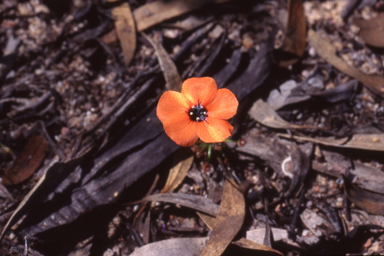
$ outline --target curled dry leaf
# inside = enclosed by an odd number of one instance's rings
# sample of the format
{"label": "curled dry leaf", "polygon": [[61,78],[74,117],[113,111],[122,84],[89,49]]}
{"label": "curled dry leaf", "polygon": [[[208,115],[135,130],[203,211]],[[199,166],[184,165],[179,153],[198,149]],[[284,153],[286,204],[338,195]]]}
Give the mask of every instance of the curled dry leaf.
{"label": "curled dry leaf", "polygon": [[132,12],[128,3],[124,3],[112,9],[111,14],[115,20],[115,26],[118,39],[119,38],[124,57],[124,63],[127,67],[133,58],[136,47],[136,30]]}
{"label": "curled dry leaf", "polygon": [[190,157],[186,159],[181,161],[175,166],[170,170],[168,178],[165,185],[161,192],[163,193],[167,193],[171,192],[179,186],[184,179],[188,172],[193,162],[194,157],[190,155]]}
{"label": "curled dry leaf", "polygon": [[202,252],[201,256],[220,256],[231,242],[240,229],[242,227],[245,215],[245,202],[243,194],[233,186],[230,182],[226,182],[223,193],[222,200],[220,207],[219,212],[216,219],[216,222],[206,246]]}
{"label": "curled dry leaf", "polygon": [[368,75],[356,68],[348,65],[344,60],[337,56],[336,50],[331,43],[324,39],[320,37],[317,33],[312,30],[309,30],[308,35],[308,39],[310,43],[315,49],[318,55],[333,66],[342,72],[360,81],[366,86],[372,90],[378,93],[384,98],[384,76],[380,75]]}
{"label": "curled dry leaf", "polygon": [[181,90],[182,82],[181,78],[179,74],[176,66],[171,58],[166,51],[162,45],[158,34],[152,39],[148,36],[146,34],[142,33],[142,34],[151,44],[155,50],[160,66],[165,78],[166,82],[166,89],[168,90],[179,91]]}
{"label": "curled dry leaf", "polygon": [[296,135],[291,136],[286,134],[278,134],[278,136],[289,139],[291,138],[297,140],[307,141],[324,145],[329,146],[344,148],[351,148],[368,150],[379,151],[384,151],[384,134],[356,134],[351,137],[353,138],[348,138],[336,139],[333,137],[319,138],[321,137],[316,137],[294,136]]}
{"label": "curled dry leaf", "polygon": [[11,167],[5,171],[2,182],[5,185],[15,185],[20,183],[24,181],[30,177],[37,169],[41,164],[44,159],[46,154],[46,150],[48,146],[44,139],[42,135],[37,135],[28,139],[27,143],[20,153],[17,156]]}
{"label": "curled dry leaf", "polygon": [[[293,80],[288,80],[279,86],[279,88],[277,89],[272,90],[269,95],[267,100],[267,104],[274,110],[277,110],[285,106],[288,98],[291,94],[292,90],[297,87],[297,83]],[[309,98],[308,95],[307,98]]]}

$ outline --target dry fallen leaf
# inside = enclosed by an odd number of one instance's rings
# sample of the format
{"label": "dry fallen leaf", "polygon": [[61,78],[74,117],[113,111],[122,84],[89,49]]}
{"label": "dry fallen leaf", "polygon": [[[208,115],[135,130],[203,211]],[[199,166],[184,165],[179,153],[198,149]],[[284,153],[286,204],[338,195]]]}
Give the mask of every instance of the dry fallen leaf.
{"label": "dry fallen leaf", "polygon": [[124,61],[125,67],[129,65],[133,58],[136,47],[136,33],[135,22],[130,7],[128,3],[124,3],[112,9],[111,14],[115,21],[115,26],[118,39],[119,38],[124,57]]}
{"label": "dry fallen leaf", "polygon": [[304,10],[303,5],[301,0],[288,0],[288,19],[286,31],[287,36],[285,38],[283,44],[283,50],[294,54],[298,56],[302,56],[305,50],[306,42],[306,24]]}
{"label": "dry fallen leaf", "polygon": [[320,37],[317,33],[312,30],[309,30],[308,35],[308,40],[315,49],[317,54],[333,66],[342,72],[358,80],[371,89],[378,93],[384,97],[384,76],[380,75],[368,75],[356,68],[348,65],[344,60],[337,56],[336,50],[331,43],[324,39]]}
{"label": "dry fallen leaf", "polygon": [[320,162],[316,160],[312,160],[312,169],[319,172],[339,178],[349,170],[350,174],[354,177],[352,184],[356,185],[361,188],[372,192],[384,195],[384,186],[381,184],[384,184],[384,172],[379,169],[372,166],[361,163],[357,161],[353,161],[348,157],[339,153],[322,149],[321,152],[326,162]]}
{"label": "dry fallen leaf", "polygon": [[383,13],[379,13],[377,17],[368,20],[360,18],[354,19],[354,23],[361,29],[359,33],[360,36],[366,44],[376,47],[384,47],[384,39],[383,35],[384,27],[384,15]]}
{"label": "dry fallen leaf", "polygon": [[208,3],[220,3],[230,1],[228,0],[213,0],[209,1],[205,0],[179,0],[175,1],[154,1],[144,5],[138,8],[134,11],[134,16],[137,26],[137,31],[142,31],[163,21],[172,18],[189,12],[200,8]]}
{"label": "dry fallen leaf", "polygon": [[[282,242],[286,243],[290,246],[298,248],[301,248],[299,244],[290,239],[289,236],[288,231],[285,229],[271,227],[271,231],[274,243],[275,242]],[[258,229],[248,230],[246,233],[246,239],[250,240],[259,244],[262,244],[265,239],[266,232],[265,228],[256,228]]]}
{"label": "dry fallen leaf", "polygon": [[161,192],[162,193],[167,193],[171,192],[179,186],[186,176],[193,162],[194,157],[190,155],[190,157],[186,159],[181,161],[175,166],[170,170],[168,178],[164,187]]}
{"label": "dry fallen leaf", "polygon": [[278,134],[278,136],[289,139],[291,138],[296,140],[300,140],[307,141],[324,145],[343,148],[351,148],[369,150],[380,151],[384,151],[384,134],[357,134],[353,135],[350,139],[348,138],[336,139],[333,137],[319,138],[321,137],[316,137],[294,136],[296,135],[291,136],[286,134]]}
{"label": "dry fallen leaf", "polygon": [[260,123],[268,127],[280,129],[300,129],[313,128],[317,128],[319,127],[307,126],[297,125],[288,123],[288,122],[283,119],[270,107],[268,103],[265,102],[261,99],[260,99],[254,103],[252,107],[249,111],[249,115],[255,120]]}
{"label": "dry fallen leaf", "polygon": [[314,98],[320,98],[330,103],[336,103],[340,101],[346,101],[351,99],[356,95],[356,91],[357,91],[359,86],[359,82],[356,80],[350,80],[349,82],[343,83],[339,85],[334,88],[323,91],[311,93],[309,93],[310,96]]}
{"label": "dry fallen leaf", "polygon": [[226,182],[223,193],[222,200],[220,205],[219,212],[216,218],[216,222],[206,246],[202,252],[201,256],[218,256],[222,254],[227,247],[231,242],[240,229],[242,227],[245,215],[245,202],[243,194],[232,185],[231,182]]}
{"label": "dry fallen leaf", "polygon": [[151,215],[149,211],[139,209],[140,213],[137,213],[140,215],[136,215],[133,222],[132,226],[137,230],[142,238],[142,240],[144,244],[148,244],[150,242],[151,232]]}
{"label": "dry fallen leaf", "polygon": [[5,171],[2,181],[3,185],[15,185],[20,183],[24,181],[30,177],[37,169],[41,164],[44,159],[46,154],[46,150],[48,146],[44,139],[41,135],[37,135],[28,139],[27,143],[20,153],[17,156],[11,167]]}
{"label": "dry fallen leaf", "polygon": [[344,184],[345,192],[350,200],[357,206],[371,214],[383,215],[384,213],[384,195],[372,192],[361,188],[356,185],[352,184],[351,183],[348,179],[344,178]]}
{"label": "dry fallen leaf", "polygon": [[355,178],[352,183],[362,188],[375,193],[380,193],[384,195],[384,172],[379,169],[376,168],[371,166],[368,166],[358,162],[354,162],[354,169],[351,168],[350,172],[355,176]]}
{"label": "dry fallen leaf", "polygon": [[299,57],[303,56],[305,50],[306,44],[306,24],[304,10],[303,5],[301,0],[288,0],[288,19],[285,34],[286,35],[283,40],[282,51],[294,54],[295,58],[287,60],[282,60],[282,59],[278,61],[279,65],[284,66],[288,66],[297,62]]}
{"label": "dry fallen leaf", "polygon": [[[175,0],[173,1],[154,1],[147,4],[141,6],[133,11],[133,15],[136,26],[136,30],[140,32],[164,21],[184,14],[202,7],[208,3],[214,4],[225,3],[231,0],[212,0],[208,1],[204,0]],[[107,43],[111,43],[117,41],[116,32],[113,30],[107,34],[102,37],[103,42]]]}
{"label": "dry fallen leaf", "polygon": [[214,203],[209,199],[201,196],[189,194],[175,193],[168,193],[166,194],[157,194],[144,197],[143,199],[137,202],[134,202],[134,204],[141,202],[155,201],[171,203],[176,204],[190,208],[199,211],[206,213],[212,216],[216,216],[219,210],[219,206]]}
{"label": "dry fallen leaf", "polygon": [[274,249],[262,244],[260,244],[251,240],[249,240],[245,238],[241,238],[240,240],[233,242],[232,243],[237,245],[243,248],[251,249],[253,250],[260,251],[273,252],[280,255],[284,256],[284,254]]}
{"label": "dry fallen leaf", "polygon": [[116,30],[114,29],[112,30],[100,37],[101,40],[106,44],[110,44],[116,42],[117,40]]}
{"label": "dry fallen leaf", "polygon": [[214,217],[210,215],[200,212],[196,212],[196,213],[207,226],[211,231],[214,227],[216,221],[216,217]]}
{"label": "dry fallen leaf", "polygon": [[159,35],[155,36],[152,40],[149,36],[143,33],[142,34],[151,44],[155,50],[160,66],[165,78],[166,82],[166,86],[167,90],[180,91],[181,91],[182,80],[179,74],[176,66],[173,61],[164,48],[161,43],[159,39]]}
{"label": "dry fallen leaf", "polygon": [[[185,19],[179,20],[175,22],[171,23],[164,24],[164,26],[168,27],[170,30],[175,29],[183,31],[183,33],[186,32],[193,30],[204,25],[213,20],[211,19],[213,18],[198,17],[194,15],[188,15]],[[178,32],[174,35],[179,36]],[[170,36],[172,37],[170,38],[176,38],[174,37]]]}
{"label": "dry fallen leaf", "polygon": [[52,158],[50,164],[46,167],[47,169],[46,171],[40,179],[23,199],[18,206],[11,216],[8,220],[6,224],[3,228],[0,235],[0,242],[4,236],[15,223],[29,210],[30,210],[31,206],[36,204],[39,199],[39,195],[47,191],[46,189],[54,183],[56,178],[64,171],[71,171],[82,161],[83,157],[76,158],[65,163],[59,163],[59,156],[54,156],[56,157]]}
{"label": "dry fallen leaf", "polygon": [[[269,95],[267,100],[267,104],[275,111],[285,106],[288,98],[291,94],[293,89],[297,88],[297,83],[293,80],[288,80],[279,86],[279,88],[272,90]],[[306,97],[309,98],[309,96]]]}
{"label": "dry fallen leaf", "polygon": [[152,243],[141,247],[136,249],[130,256],[182,256],[180,255],[187,256],[199,256],[206,242],[207,238],[203,237],[204,238],[175,238],[161,241]]}

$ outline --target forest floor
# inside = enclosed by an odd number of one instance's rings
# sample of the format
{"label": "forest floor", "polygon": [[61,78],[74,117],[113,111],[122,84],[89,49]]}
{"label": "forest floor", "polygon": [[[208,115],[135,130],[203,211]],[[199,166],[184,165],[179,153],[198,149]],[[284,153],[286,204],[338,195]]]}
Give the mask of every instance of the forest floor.
{"label": "forest floor", "polygon": [[[384,255],[384,12],[383,0],[287,1],[175,0],[171,1],[117,0],[8,0],[0,3],[0,223],[1,236],[0,255],[101,255],[105,256],[136,255],[344,255]],[[155,114],[158,100],[166,90],[180,91],[183,81],[192,77],[212,77],[219,88],[224,87],[233,92],[239,103],[236,115],[229,120],[234,129],[231,137],[221,143],[205,143],[199,140],[191,147],[180,147],[165,134],[163,125]]]}

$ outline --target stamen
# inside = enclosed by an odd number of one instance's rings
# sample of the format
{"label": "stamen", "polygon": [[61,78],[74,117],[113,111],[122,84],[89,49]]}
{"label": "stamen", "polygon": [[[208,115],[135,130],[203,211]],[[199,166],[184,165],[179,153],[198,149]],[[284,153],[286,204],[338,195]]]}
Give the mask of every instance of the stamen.
{"label": "stamen", "polygon": [[199,104],[197,104],[197,105],[190,106],[192,107],[188,110],[187,114],[190,116],[190,120],[193,121],[199,122],[201,121],[205,121],[208,115],[207,112],[209,111]]}

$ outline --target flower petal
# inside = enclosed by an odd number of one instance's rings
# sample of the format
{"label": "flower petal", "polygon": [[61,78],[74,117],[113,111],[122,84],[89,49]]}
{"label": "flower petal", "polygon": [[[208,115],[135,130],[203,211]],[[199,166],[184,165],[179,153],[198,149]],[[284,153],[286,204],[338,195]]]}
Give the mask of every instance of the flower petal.
{"label": "flower petal", "polygon": [[232,125],[227,121],[219,119],[215,119],[208,117],[206,121],[207,122],[199,122],[197,128],[197,133],[201,140],[207,143],[213,143],[222,142],[230,136],[232,135],[233,129]]}
{"label": "flower petal", "polygon": [[166,91],[160,98],[157,107],[156,113],[158,117],[162,123],[172,120],[178,120],[184,117],[186,113],[190,108],[193,104],[182,94],[177,92],[171,91]]}
{"label": "flower petal", "polygon": [[229,90],[224,88],[225,89],[220,89],[218,90],[214,99],[210,104],[206,106],[206,108],[208,112],[208,116],[212,118],[219,119],[228,119],[232,117],[236,114],[237,110],[239,104],[234,94]]}
{"label": "flower petal", "polygon": [[188,147],[193,145],[197,140],[198,139],[197,130],[197,124],[199,123],[191,121],[189,117],[186,113],[183,114],[185,114],[183,118],[181,118],[169,121],[163,122],[163,124],[166,134],[177,144],[184,147]]}
{"label": "flower petal", "polygon": [[204,77],[200,78],[190,78],[184,81],[181,92],[184,95],[194,104],[196,104],[200,103],[204,107],[210,103],[211,103],[215,96],[217,91],[217,85],[214,79],[210,77]]}

